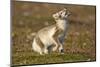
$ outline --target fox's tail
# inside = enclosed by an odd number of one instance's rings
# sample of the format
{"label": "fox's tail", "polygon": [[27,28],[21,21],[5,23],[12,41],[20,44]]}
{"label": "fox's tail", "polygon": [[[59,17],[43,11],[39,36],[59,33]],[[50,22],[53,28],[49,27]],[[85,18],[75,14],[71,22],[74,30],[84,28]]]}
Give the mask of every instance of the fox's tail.
{"label": "fox's tail", "polygon": [[34,33],[29,33],[31,34],[27,35],[27,41],[33,40],[34,36],[35,38],[36,32],[32,32]]}

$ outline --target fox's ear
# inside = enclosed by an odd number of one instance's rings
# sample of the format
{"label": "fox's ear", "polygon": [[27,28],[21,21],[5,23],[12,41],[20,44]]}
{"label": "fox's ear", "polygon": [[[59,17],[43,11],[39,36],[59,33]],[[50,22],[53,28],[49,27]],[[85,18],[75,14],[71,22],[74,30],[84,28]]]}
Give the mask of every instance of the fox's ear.
{"label": "fox's ear", "polygon": [[54,14],[51,16],[55,19],[56,19],[60,16],[57,14],[58,13]]}
{"label": "fox's ear", "polygon": [[53,14],[52,16],[54,19],[55,15],[55,14]]}
{"label": "fox's ear", "polygon": [[67,14],[69,15],[73,14],[69,11],[67,11]]}
{"label": "fox's ear", "polygon": [[67,9],[65,8],[62,10],[67,11]]}
{"label": "fox's ear", "polygon": [[68,9],[67,8],[63,8],[63,11],[68,11]]}

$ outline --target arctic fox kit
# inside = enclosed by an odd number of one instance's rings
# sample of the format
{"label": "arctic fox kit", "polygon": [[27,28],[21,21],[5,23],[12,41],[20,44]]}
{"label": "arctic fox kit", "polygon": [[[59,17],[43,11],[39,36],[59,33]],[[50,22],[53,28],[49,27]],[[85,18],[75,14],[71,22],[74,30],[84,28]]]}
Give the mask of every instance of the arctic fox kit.
{"label": "arctic fox kit", "polygon": [[48,54],[50,50],[49,51],[49,47],[53,45],[52,50],[52,51],[56,51],[58,48],[59,52],[63,53],[63,49],[64,51],[63,46],[64,40],[67,30],[68,23],[67,18],[70,14],[68,10],[66,9],[64,9],[60,11],[52,15],[52,16],[54,19],[56,23],[55,24],[44,28],[38,31],[35,36],[33,40],[32,47],[34,51],[39,53],[40,55],[47,54]]}

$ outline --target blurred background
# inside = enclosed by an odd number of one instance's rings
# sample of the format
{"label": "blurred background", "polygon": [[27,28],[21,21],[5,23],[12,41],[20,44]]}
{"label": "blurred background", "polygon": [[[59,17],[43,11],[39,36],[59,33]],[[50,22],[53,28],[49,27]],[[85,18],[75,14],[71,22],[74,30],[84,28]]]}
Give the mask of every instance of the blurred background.
{"label": "blurred background", "polygon": [[[69,62],[73,62],[90,61],[95,61],[96,59],[96,6],[83,5],[65,4],[58,4],[44,3],[30,2],[12,1],[12,3],[11,8],[12,6],[11,17],[12,21],[11,24],[11,28],[12,48],[11,47],[12,53],[12,64],[15,65],[38,64],[56,63]],[[64,44],[64,48],[65,54],[61,55],[58,53],[52,52],[54,53],[48,54],[50,55],[41,56],[33,51],[32,49],[32,45],[33,37],[29,36],[32,34],[33,35],[39,30],[44,27],[54,24],[55,24],[55,20],[52,18],[52,14],[57,12],[63,9],[63,8],[67,8],[72,14],[68,19],[69,21],[69,27],[68,31],[66,35],[65,43]]]}

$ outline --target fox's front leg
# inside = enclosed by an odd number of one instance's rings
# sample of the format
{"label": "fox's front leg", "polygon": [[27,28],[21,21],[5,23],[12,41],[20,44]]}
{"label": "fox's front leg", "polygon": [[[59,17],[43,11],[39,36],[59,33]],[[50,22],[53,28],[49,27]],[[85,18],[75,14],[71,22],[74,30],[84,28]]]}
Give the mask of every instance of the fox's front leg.
{"label": "fox's front leg", "polygon": [[54,46],[53,51],[56,51],[58,49],[61,54],[64,54],[64,50],[63,45],[59,40],[60,39],[53,39],[53,41],[55,45],[55,48]]}
{"label": "fox's front leg", "polygon": [[59,44],[55,38],[52,38],[52,41],[55,46],[54,46],[52,50],[55,51],[58,49]]}
{"label": "fox's front leg", "polygon": [[59,48],[59,52],[63,54],[64,52],[63,44],[61,44]]}
{"label": "fox's front leg", "polygon": [[64,44],[65,34],[64,34],[58,37],[59,44],[60,42],[59,48],[59,52],[64,53]]}

